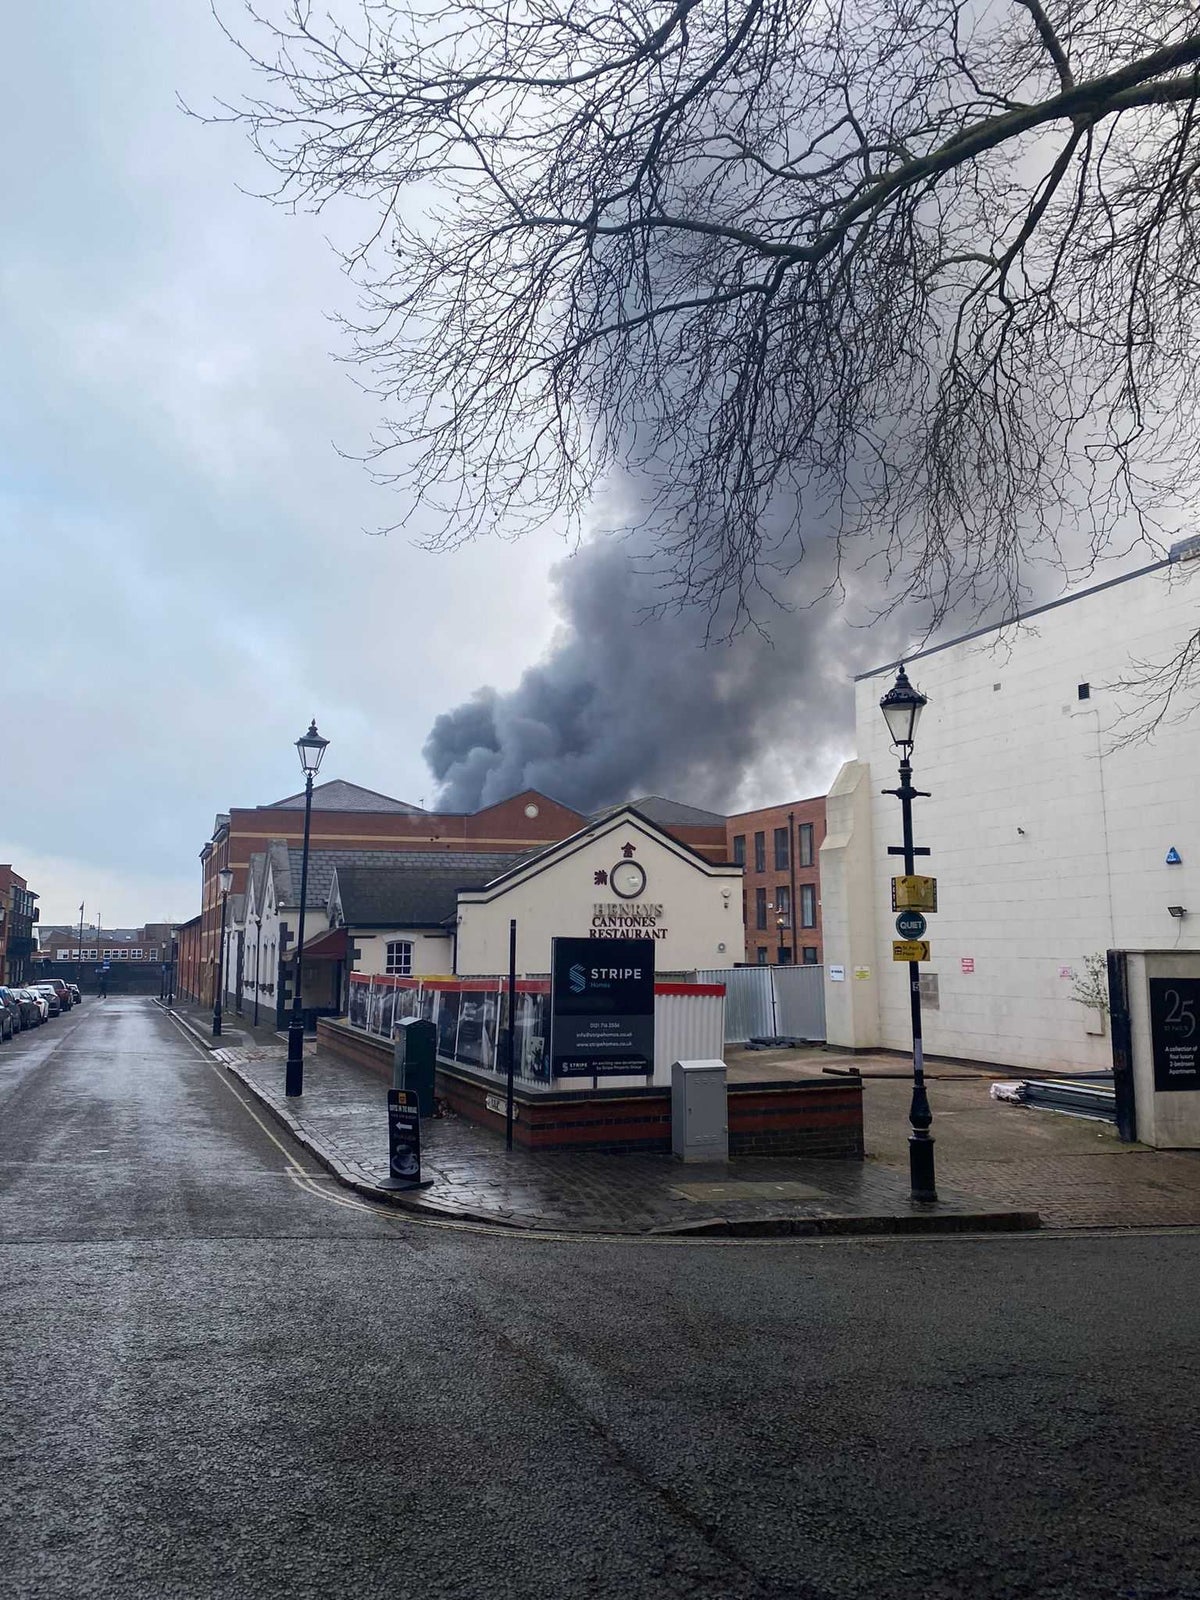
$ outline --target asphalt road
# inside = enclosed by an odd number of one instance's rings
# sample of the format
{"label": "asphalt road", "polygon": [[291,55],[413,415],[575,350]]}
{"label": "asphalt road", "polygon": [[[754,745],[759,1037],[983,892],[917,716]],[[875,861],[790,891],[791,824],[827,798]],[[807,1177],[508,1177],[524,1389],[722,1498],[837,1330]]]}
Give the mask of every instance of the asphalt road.
{"label": "asphalt road", "polygon": [[374,1212],[320,1176],[239,1098],[227,1077],[146,1000],[95,1000],[0,1050],[0,1587],[4,1596],[457,1597],[822,1600],[826,1597],[1200,1596],[1200,1236],[859,1242],[670,1243],[539,1241],[414,1223]]}

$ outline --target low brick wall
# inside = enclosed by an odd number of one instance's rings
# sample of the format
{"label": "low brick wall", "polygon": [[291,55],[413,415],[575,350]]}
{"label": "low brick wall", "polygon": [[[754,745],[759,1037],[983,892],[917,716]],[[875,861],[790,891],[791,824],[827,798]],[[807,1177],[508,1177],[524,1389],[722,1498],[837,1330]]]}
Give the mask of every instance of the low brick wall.
{"label": "low brick wall", "polygon": [[802,1155],[814,1158],[864,1158],[862,1080],[807,1080],[730,1085],[728,1103],[729,1146],[731,1155]]}
{"label": "low brick wall", "polygon": [[[863,1155],[862,1080],[816,1079],[729,1085],[728,1095],[730,1156],[775,1155],[862,1159]],[[584,1150],[596,1152],[669,1152],[671,1148],[671,1091],[661,1088],[558,1093],[529,1093],[518,1086],[515,1091],[514,1141],[522,1147],[541,1150]],[[503,1089],[495,1080],[462,1068],[438,1063],[435,1091],[457,1114],[498,1133],[504,1133]],[[331,1053],[364,1066],[391,1082],[392,1046],[341,1021],[318,1020],[318,1044]]]}

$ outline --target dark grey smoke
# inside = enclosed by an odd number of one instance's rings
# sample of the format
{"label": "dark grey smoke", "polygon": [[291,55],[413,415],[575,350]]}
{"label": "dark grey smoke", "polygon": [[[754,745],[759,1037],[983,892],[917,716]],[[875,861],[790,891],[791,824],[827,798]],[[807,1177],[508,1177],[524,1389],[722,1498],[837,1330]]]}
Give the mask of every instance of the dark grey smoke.
{"label": "dark grey smoke", "polygon": [[754,631],[704,649],[705,618],[693,610],[650,619],[643,616],[654,590],[636,561],[633,541],[607,538],[586,545],[554,573],[564,637],[509,693],[482,687],[466,702],[436,719],[423,750],[439,786],[439,805],[469,811],[531,786],[585,812],[644,793],[661,793],[723,811],[823,791],[853,742],[853,674],[894,656],[901,639],[899,624],[857,630],[835,603],[771,614],[769,640]]}

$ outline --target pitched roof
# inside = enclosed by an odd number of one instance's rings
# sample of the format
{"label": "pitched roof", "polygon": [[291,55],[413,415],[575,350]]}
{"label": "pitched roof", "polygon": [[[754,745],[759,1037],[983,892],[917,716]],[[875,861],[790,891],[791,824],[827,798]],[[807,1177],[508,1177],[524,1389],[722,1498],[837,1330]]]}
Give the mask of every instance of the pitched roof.
{"label": "pitched roof", "polygon": [[[389,868],[411,871],[443,870],[474,886],[484,883],[533,853],[411,850],[314,850],[310,847],[306,906],[324,908],[328,900],[335,871],[340,868],[380,869]],[[279,844],[278,849],[287,859],[275,873],[277,897],[285,904],[298,904],[303,853],[301,848]]]}
{"label": "pitched roof", "polygon": [[[421,808],[343,780],[331,780],[313,787],[312,808],[319,811],[334,811],[422,815],[426,814]],[[274,809],[303,810],[305,805],[305,792],[300,792],[256,809]]]}
{"label": "pitched roof", "polygon": [[662,796],[645,796],[605,808],[591,815],[589,821],[597,821],[630,807],[636,810],[641,816],[662,827],[682,825],[723,827],[726,821],[725,815],[701,809]]}
{"label": "pitched roof", "polygon": [[[480,864],[472,871],[464,857],[453,865],[439,860],[436,865],[374,866],[368,867],[338,866],[337,885],[342,917],[347,927],[405,927],[438,926],[453,920],[457,913],[457,897],[459,890],[483,887],[496,874],[494,865],[483,863],[490,858],[479,857]],[[505,864],[511,864],[511,857],[505,857]]]}

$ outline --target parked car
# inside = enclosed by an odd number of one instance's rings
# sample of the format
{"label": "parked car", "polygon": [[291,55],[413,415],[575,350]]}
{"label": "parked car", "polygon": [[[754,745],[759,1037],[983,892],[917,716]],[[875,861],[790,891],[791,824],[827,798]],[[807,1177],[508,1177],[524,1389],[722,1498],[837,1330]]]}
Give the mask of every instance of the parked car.
{"label": "parked car", "polygon": [[0,1040],[8,1040],[12,1039],[16,1030],[12,1011],[0,1005]]}
{"label": "parked car", "polygon": [[20,1006],[12,992],[6,988],[0,987],[0,1006],[3,1010],[4,1014],[11,1022],[11,1030],[7,1036],[11,1037],[22,1029],[24,1025]]}
{"label": "parked car", "polygon": [[68,982],[67,986],[71,994],[72,998],[73,1004],[80,1004],[82,1000],[82,992],[79,986],[74,983]]}
{"label": "parked car", "polygon": [[67,983],[60,978],[52,978],[44,981],[52,987],[58,996],[62,1010],[67,1011],[72,1007],[73,1001]]}
{"label": "parked car", "polygon": [[61,1014],[62,1005],[58,994],[50,982],[35,984],[36,991],[42,995],[47,1001],[49,1009],[49,1015],[53,1017]]}
{"label": "parked car", "polygon": [[24,1029],[39,1025],[42,1019],[40,1009],[33,997],[23,988],[6,987],[0,988],[0,993],[13,1001],[18,1009],[20,1029]]}
{"label": "parked car", "polygon": [[38,1008],[39,1012],[39,1020],[43,1022],[49,1018],[49,1004],[47,998],[30,985],[21,992],[29,997]]}

